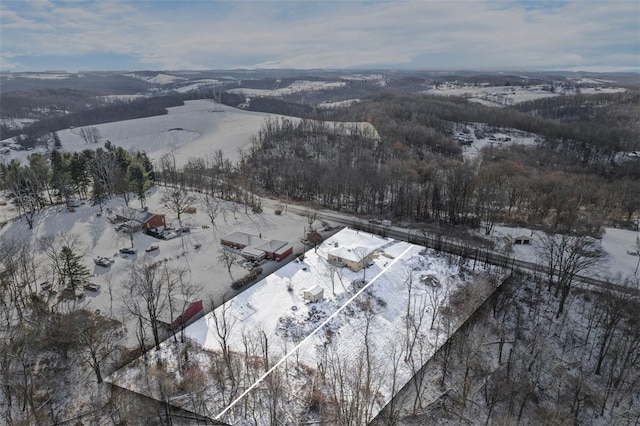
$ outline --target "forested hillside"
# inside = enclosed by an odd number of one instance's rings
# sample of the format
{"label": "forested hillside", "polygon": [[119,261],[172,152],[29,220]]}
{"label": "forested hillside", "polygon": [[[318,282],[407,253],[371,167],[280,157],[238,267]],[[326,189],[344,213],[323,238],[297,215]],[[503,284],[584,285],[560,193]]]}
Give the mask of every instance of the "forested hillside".
{"label": "forested hillside", "polygon": [[[588,102],[584,108],[598,102],[606,112],[600,112],[590,119],[578,121],[556,120],[509,108],[490,108],[461,99],[410,95],[384,95],[340,110],[333,115],[335,119],[369,121],[378,130],[379,138],[359,132],[349,132],[340,125],[328,126],[305,120],[298,124],[285,120],[269,122],[255,139],[251,153],[247,156],[242,173],[251,177],[257,185],[270,193],[318,203],[341,211],[413,221],[445,221],[451,224],[478,224],[482,221],[489,226],[496,221],[594,231],[606,223],[630,223],[634,214],[640,207],[640,175],[637,158],[627,157],[626,152],[640,149],[640,136],[635,117],[627,111],[637,103],[638,93],[603,95]],[[454,122],[483,122],[498,130],[519,129],[539,135],[541,141],[535,146],[488,147],[475,161],[463,161],[461,145],[453,136]],[[559,107],[577,102],[573,97],[554,98]],[[521,108],[535,108],[535,103]]]}

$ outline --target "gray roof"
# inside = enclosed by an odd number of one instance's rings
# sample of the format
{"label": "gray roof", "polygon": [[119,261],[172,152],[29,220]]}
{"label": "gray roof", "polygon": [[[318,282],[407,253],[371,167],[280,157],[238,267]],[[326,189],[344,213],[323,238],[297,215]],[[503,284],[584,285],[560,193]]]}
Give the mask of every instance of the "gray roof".
{"label": "gray roof", "polygon": [[139,210],[132,208],[128,208],[124,206],[117,206],[112,210],[115,215],[124,218],[133,220],[142,224],[146,223],[150,219],[154,216],[164,216],[164,215],[143,210]]}
{"label": "gray roof", "polygon": [[220,238],[222,240],[227,241],[236,244],[244,246],[253,246],[260,245],[264,241],[257,236],[238,231],[237,231]]}
{"label": "gray roof", "polygon": [[280,250],[288,245],[288,243],[284,241],[274,240],[270,240],[260,245],[255,246],[255,248],[269,253],[276,253]]}

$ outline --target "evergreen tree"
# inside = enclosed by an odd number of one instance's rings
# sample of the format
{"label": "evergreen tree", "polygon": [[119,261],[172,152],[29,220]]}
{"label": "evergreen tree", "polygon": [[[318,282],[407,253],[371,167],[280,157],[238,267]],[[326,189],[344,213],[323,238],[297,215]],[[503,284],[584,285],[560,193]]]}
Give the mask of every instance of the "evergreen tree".
{"label": "evergreen tree", "polygon": [[130,189],[139,197],[141,205],[144,209],[145,193],[151,186],[151,182],[144,167],[139,161],[136,160],[131,162],[127,170],[127,180],[128,180]]}
{"label": "evergreen tree", "polygon": [[59,255],[61,268],[60,273],[60,281],[66,288],[70,288],[75,292],[77,288],[87,282],[91,274],[88,268],[82,264],[82,256],[75,253],[73,249],[66,245],[62,247]]}
{"label": "evergreen tree", "polygon": [[53,132],[53,135],[54,149],[59,149],[62,147],[60,139],[57,133],[58,132]]}
{"label": "evergreen tree", "polygon": [[68,155],[63,155],[59,150],[53,150],[51,154],[51,167],[52,171],[51,176],[51,185],[57,192],[59,197],[66,201],[69,199],[71,192],[69,187],[70,183],[68,163]]}
{"label": "evergreen tree", "polygon": [[93,206],[98,205],[100,209],[101,214],[103,210],[103,206],[108,199],[108,195],[104,184],[97,176],[93,176],[92,183],[93,181],[93,187],[91,201]]}
{"label": "evergreen tree", "polygon": [[89,178],[87,164],[84,155],[80,154],[76,152],[77,153],[73,153],[70,164],[70,177],[73,184],[78,192],[82,198],[86,198],[88,186],[89,186]]}

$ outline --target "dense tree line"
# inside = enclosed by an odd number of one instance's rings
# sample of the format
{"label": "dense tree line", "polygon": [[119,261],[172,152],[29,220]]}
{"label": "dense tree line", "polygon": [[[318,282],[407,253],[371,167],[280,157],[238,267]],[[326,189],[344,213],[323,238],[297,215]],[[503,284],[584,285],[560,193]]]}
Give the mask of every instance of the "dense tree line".
{"label": "dense tree line", "polygon": [[613,220],[629,222],[640,207],[640,192],[637,173],[618,168],[615,175],[606,175],[604,167],[591,170],[588,166],[575,161],[576,154],[572,151],[559,155],[557,150],[544,147],[513,146],[507,149],[488,149],[475,161],[462,161],[459,146],[442,131],[417,123],[411,126],[410,116],[376,128],[386,130],[379,138],[368,132],[365,126],[356,127],[339,123],[329,124],[316,121],[283,119],[268,121],[253,141],[252,148],[240,166],[239,175],[249,176],[254,185],[269,193],[315,203],[345,212],[421,221],[443,221],[451,224],[484,222],[488,233],[495,222],[502,221],[564,229],[582,229],[593,232],[602,224]]}
{"label": "dense tree line", "polygon": [[116,147],[107,141],[104,148],[93,150],[87,149],[81,152],[61,152],[54,149],[48,161],[43,155],[35,153],[29,156],[29,164],[21,164],[16,160],[0,164],[0,187],[8,192],[10,198],[31,229],[36,213],[49,205],[68,201],[74,197],[89,199],[101,208],[111,196],[121,196],[128,206],[132,193],[136,195],[144,207],[145,194],[155,178],[152,164],[144,152],[130,153],[120,147]]}
{"label": "dense tree line", "polygon": [[[22,129],[12,129],[6,126],[0,126],[0,140],[24,134],[31,138],[35,138],[73,126],[77,127],[97,124],[167,114],[167,108],[182,105],[185,97],[181,95],[171,95],[139,99],[128,102],[120,102],[100,105],[89,109],[83,109],[67,114],[42,119]],[[32,100],[30,105],[32,109],[36,108]]]}
{"label": "dense tree line", "polygon": [[[636,292],[622,292],[615,289],[602,289],[598,291],[578,290],[570,296],[569,309],[558,320],[553,312],[562,301],[553,297],[543,277],[536,278],[516,272],[511,275],[478,311],[429,362],[421,373],[427,377],[423,385],[436,392],[419,396],[410,385],[405,388],[375,421],[374,425],[399,424],[412,420],[427,424],[552,424],[565,425],[603,423],[633,425],[640,421],[640,329],[638,325],[639,300]],[[622,280],[619,276],[616,281],[637,289],[637,281]],[[418,409],[414,403],[416,398],[420,398]]]}

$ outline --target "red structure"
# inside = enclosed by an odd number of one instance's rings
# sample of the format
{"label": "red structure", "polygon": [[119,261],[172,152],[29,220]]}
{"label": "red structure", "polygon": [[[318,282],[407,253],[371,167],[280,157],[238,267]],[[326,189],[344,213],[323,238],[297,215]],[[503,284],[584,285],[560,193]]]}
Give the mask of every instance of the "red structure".
{"label": "red structure", "polygon": [[203,304],[202,300],[189,303],[187,307],[182,314],[175,319],[171,324],[171,328],[175,330],[186,324],[193,318],[200,313],[203,312]]}

